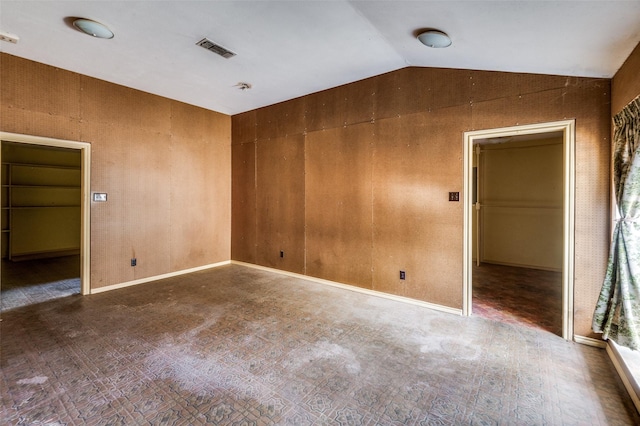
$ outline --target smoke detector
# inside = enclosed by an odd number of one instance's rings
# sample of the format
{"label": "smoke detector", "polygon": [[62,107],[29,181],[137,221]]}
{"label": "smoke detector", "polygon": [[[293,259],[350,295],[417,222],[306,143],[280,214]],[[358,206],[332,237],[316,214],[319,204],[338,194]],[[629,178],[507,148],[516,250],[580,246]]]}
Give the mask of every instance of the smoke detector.
{"label": "smoke detector", "polygon": [[19,40],[19,36],[1,31],[0,32],[0,40],[15,44],[17,44]]}

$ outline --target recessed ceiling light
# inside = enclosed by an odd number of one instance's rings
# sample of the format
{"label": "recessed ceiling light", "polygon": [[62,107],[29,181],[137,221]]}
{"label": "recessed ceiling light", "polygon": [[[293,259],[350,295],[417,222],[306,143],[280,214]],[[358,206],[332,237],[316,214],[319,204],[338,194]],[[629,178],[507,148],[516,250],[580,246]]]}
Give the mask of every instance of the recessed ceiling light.
{"label": "recessed ceiling light", "polygon": [[429,47],[436,48],[445,48],[451,45],[452,41],[447,34],[441,31],[433,29],[431,29],[420,33],[417,37],[420,42],[425,45]]}
{"label": "recessed ceiling light", "polygon": [[79,30],[87,34],[97,38],[110,39],[114,37],[114,33],[108,28],[104,25],[98,22],[87,19],[81,18],[73,21],[73,26]]}

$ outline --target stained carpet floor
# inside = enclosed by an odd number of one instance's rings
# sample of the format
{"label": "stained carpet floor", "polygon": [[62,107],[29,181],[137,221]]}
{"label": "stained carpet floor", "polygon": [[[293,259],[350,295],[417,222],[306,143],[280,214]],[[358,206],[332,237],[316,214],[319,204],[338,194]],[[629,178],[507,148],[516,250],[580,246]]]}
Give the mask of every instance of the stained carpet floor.
{"label": "stained carpet floor", "polygon": [[3,312],[0,327],[2,333],[0,418],[7,424],[129,425],[133,424],[178,425],[218,424],[223,425],[311,424],[360,425],[514,424],[531,425],[613,425],[640,424],[639,416],[604,351],[566,341],[543,330],[474,317],[463,317],[235,265],[89,296],[76,295]]}

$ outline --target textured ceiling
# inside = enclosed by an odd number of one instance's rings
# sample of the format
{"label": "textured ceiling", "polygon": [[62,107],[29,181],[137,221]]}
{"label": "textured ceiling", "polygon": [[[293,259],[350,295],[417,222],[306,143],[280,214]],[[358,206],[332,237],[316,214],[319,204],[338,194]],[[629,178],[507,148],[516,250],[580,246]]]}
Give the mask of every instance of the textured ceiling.
{"label": "textured ceiling", "polygon": [[[0,31],[20,36],[19,44],[0,42],[0,50],[7,53],[228,114],[234,114],[337,86],[408,66],[439,67],[611,78],[640,40],[640,1],[232,1],[0,1]],[[112,40],[95,39],[76,30],[70,25],[68,17],[84,17],[105,23],[116,35]],[[416,41],[415,32],[422,28],[439,28],[451,36],[454,45],[446,49],[429,49]],[[205,36],[238,54],[226,60],[195,45]],[[241,91],[235,85],[240,81],[252,84],[252,90]]]}

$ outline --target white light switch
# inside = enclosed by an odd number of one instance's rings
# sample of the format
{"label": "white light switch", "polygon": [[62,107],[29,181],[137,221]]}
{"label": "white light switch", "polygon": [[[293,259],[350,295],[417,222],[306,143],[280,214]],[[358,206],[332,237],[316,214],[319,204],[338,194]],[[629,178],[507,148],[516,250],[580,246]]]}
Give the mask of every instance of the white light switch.
{"label": "white light switch", "polygon": [[106,202],[107,200],[107,193],[93,193],[93,201],[96,202]]}

